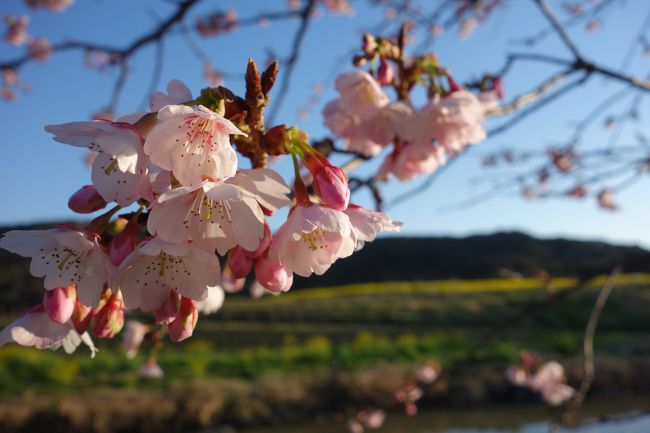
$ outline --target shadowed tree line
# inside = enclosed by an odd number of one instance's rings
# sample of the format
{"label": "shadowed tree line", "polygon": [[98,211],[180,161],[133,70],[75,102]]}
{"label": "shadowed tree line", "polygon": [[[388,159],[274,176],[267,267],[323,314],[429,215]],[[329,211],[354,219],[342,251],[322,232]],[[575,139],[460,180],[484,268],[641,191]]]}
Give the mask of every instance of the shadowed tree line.
{"label": "shadowed tree line", "polygon": [[[349,258],[338,261],[326,275],[307,278],[297,277],[294,288],[322,287],[354,283],[396,281],[408,281],[446,279],[474,279],[520,276],[536,276],[547,273],[554,276],[566,276],[584,279],[608,273],[615,266],[621,265],[625,272],[650,272],[650,252],[638,247],[618,246],[600,242],[559,239],[538,239],[519,232],[508,232],[459,238],[447,237],[392,237],[377,240]],[[39,302],[42,296],[42,280],[29,275],[29,260],[0,249],[0,304],[5,312],[17,312]],[[52,225],[21,226],[20,229],[48,228]],[[19,227],[1,227],[1,234]]]}

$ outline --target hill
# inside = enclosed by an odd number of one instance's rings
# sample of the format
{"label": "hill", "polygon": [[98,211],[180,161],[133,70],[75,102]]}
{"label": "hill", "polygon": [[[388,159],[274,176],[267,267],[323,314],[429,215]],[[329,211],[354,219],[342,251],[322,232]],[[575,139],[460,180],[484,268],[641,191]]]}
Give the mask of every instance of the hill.
{"label": "hill", "polygon": [[[512,275],[532,276],[542,270],[556,276],[569,276],[583,279],[610,272],[613,267],[619,265],[627,272],[650,272],[650,252],[637,247],[617,246],[601,242],[580,241],[564,239],[538,239],[516,231],[460,238],[448,237],[395,237],[379,239],[365,247],[351,257],[336,263],[327,274],[306,279],[296,277],[294,288],[323,287],[345,284],[369,282],[491,278]],[[4,313],[22,310],[40,301],[42,293],[42,281],[29,275],[29,260],[0,249],[0,305]],[[0,227],[0,233],[15,229],[31,229],[49,227],[43,224],[29,226],[13,227]]]}

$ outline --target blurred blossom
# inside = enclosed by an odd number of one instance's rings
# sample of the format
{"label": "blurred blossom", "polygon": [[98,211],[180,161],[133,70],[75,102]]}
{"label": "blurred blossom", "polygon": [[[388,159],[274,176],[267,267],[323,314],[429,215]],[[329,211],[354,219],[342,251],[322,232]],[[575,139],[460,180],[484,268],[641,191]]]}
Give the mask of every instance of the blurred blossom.
{"label": "blurred blossom", "polygon": [[5,85],[8,86],[13,86],[19,83],[19,79],[17,72],[14,69],[10,68],[4,68],[6,69],[2,69],[2,77]]}
{"label": "blurred blossom", "polygon": [[28,41],[27,46],[27,52],[29,56],[35,60],[40,62],[44,62],[48,60],[52,54],[52,47],[49,41],[46,38],[40,37],[38,38],[34,38]]}
{"label": "blurred blossom", "polygon": [[477,22],[474,18],[466,18],[461,21],[461,23],[459,32],[460,38],[465,39],[471,36],[471,35],[475,29],[478,23]]}
{"label": "blurred blossom", "polygon": [[202,37],[212,37],[224,33],[230,32],[234,30],[238,27],[238,18],[236,10],[232,9],[225,12],[217,11],[205,17],[197,19],[195,25],[196,30]]}
{"label": "blurred blossom", "polygon": [[587,24],[587,31],[591,33],[593,33],[598,32],[601,28],[601,23],[597,20],[593,19],[595,20],[590,20]]}
{"label": "blurred blossom", "polygon": [[4,19],[7,25],[7,30],[5,34],[4,39],[7,43],[14,45],[21,45],[26,42],[27,38],[27,26],[29,22],[29,16],[20,16],[16,17],[12,16],[8,16]]}
{"label": "blurred blossom", "polygon": [[586,186],[582,185],[577,185],[566,192],[566,195],[573,198],[583,198],[588,194],[588,190]]}
{"label": "blurred blossom", "polygon": [[419,367],[416,371],[416,380],[421,383],[426,384],[430,384],[434,382],[439,378],[441,370],[440,365],[436,363],[429,363]]}
{"label": "blurred blossom", "polygon": [[211,63],[205,62],[203,69],[203,75],[208,84],[214,87],[217,87],[223,85],[224,81],[223,75],[219,70],[213,69]]}
{"label": "blurred blossom", "polygon": [[139,368],[138,372],[138,376],[142,378],[151,379],[161,379],[164,375],[163,369],[159,366],[154,357],[150,356],[144,364]]}
{"label": "blurred blossom", "polygon": [[133,359],[137,354],[140,347],[146,335],[150,331],[151,327],[134,320],[127,320],[124,331],[122,334],[122,341],[123,345],[126,350],[126,355],[129,359]]}
{"label": "blurred blossom", "polygon": [[607,189],[603,189],[598,193],[597,198],[598,204],[600,208],[611,211],[617,211],[619,207],[618,206],[615,201],[615,197],[612,191]]}

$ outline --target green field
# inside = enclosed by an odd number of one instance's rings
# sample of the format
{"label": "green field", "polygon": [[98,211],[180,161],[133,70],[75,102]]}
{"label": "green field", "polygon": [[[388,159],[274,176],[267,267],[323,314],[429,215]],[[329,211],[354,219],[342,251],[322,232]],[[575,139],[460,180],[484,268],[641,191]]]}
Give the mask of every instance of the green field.
{"label": "green field", "polygon": [[[203,377],[252,378],[271,372],[321,371],[325,370],[346,371],[379,364],[410,364],[431,360],[439,361],[446,367],[467,359],[469,350],[479,347],[472,362],[496,362],[506,364],[516,359],[519,349],[529,349],[555,357],[568,358],[579,354],[583,329],[603,278],[587,282],[584,288],[561,300],[564,290],[572,291],[578,282],[571,279],[555,279],[545,286],[536,279],[406,282],[364,284],[317,289],[308,289],[256,300],[243,296],[229,296],[222,311],[210,318],[201,318],[194,337],[181,344],[166,343],[157,358],[166,373],[165,379],[157,383],[146,383],[137,378],[136,373],[145,356],[128,361],[117,341],[99,341],[100,353],[93,361],[83,349],[71,357],[59,352],[41,351],[10,345],[0,348],[0,391],[16,393],[44,389],[81,389],[89,386],[128,387],[167,387],[178,381]],[[650,354],[647,337],[650,326],[650,275],[623,275],[609,300],[600,323],[596,341],[596,352],[616,357],[625,357]],[[534,314],[521,316],[516,323],[499,330],[493,339],[477,346],[485,337],[485,331],[532,305]]]}

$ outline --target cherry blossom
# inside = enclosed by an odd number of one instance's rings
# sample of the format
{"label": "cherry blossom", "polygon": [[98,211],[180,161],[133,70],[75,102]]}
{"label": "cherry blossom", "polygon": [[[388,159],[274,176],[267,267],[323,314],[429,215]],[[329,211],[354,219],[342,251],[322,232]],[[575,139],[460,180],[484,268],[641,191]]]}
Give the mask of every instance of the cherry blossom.
{"label": "cherry blossom", "polygon": [[145,311],[154,311],[162,305],[172,289],[176,290],[179,294],[195,300],[202,300],[206,298],[208,293],[208,287],[217,285],[219,281],[220,265],[216,256],[187,243],[173,243],[165,242],[157,236],[138,245],[135,251],[128,256],[119,267],[115,275],[112,286],[121,288],[126,307],[130,309],[140,308]]}
{"label": "cherry blossom", "polygon": [[354,250],[355,243],[349,218],[342,212],[316,205],[298,206],[293,208],[287,220],[277,232],[269,248],[269,258],[279,262],[288,270],[306,278],[313,273],[321,275],[338,259],[350,256]]}
{"label": "cherry blossom", "polygon": [[0,247],[24,257],[32,257],[30,269],[32,275],[38,277],[45,277],[44,285],[47,290],[52,290],[59,287],[66,287],[72,284],[76,284],[79,300],[86,305],[97,304],[104,285],[113,269],[112,264],[100,246],[96,237],[75,229],[67,228],[58,228],[47,230],[17,230],[7,232],[0,241]]}
{"label": "cherry blossom", "polygon": [[171,339],[176,342],[183,341],[191,336],[198,320],[198,309],[194,300],[182,296],[181,299],[176,317],[174,319],[168,326],[168,332]]}
{"label": "cherry blossom", "polygon": [[83,214],[95,212],[105,207],[107,203],[106,202],[97,191],[94,185],[85,185],[74,193],[70,198],[68,202],[68,207],[75,212]]}
{"label": "cherry blossom", "polygon": [[7,326],[0,333],[0,346],[13,342],[17,343],[24,346],[32,346],[39,349],[57,349],[62,346],[66,353],[73,353],[82,342],[91,350],[91,357],[94,357],[97,351],[90,336],[86,333],[79,335],[74,329],[70,323],[61,324],[51,321],[43,306],[39,306],[31,309],[18,319]]}
{"label": "cherry blossom", "polygon": [[130,125],[125,123],[97,120],[82,122],[74,122],[58,125],[47,125],[44,130],[53,134],[56,141],[78,147],[85,147],[98,153],[92,164],[92,177],[93,183],[104,200],[117,202],[120,206],[127,206],[141,197],[153,199],[147,174],[149,162],[142,149],[142,140],[136,130]]}
{"label": "cherry blossom", "polygon": [[179,187],[162,194],[152,207],[147,226],[150,233],[156,234],[165,241],[178,243],[188,240],[208,250],[217,249],[222,256],[231,248],[238,245],[247,250],[255,250],[264,236],[264,214],[256,199],[255,195],[238,186],[229,183],[205,181],[196,187]]}
{"label": "cherry blossom", "polygon": [[354,238],[356,242],[357,248],[363,245],[364,242],[371,242],[376,238],[377,234],[383,231],[389,231],[396,232],[400,230],[402,223],[392,221],[385,213],[372,211],[363,208],[354,204],[350,204],[344,212],[349,218]]}
{"label": "cherry blossom", "polygon": [[258,283],[268,290],[275,293],[288,291],[291,287],[293,282],[293,273],[285,268],[280,262],[270,260],[266,257],[259,257],[255,263],[255,276]]}
{"label": "cherry blossom", "polygon": [[386,157],[377,171],[375,178],[383,181],[388,180],[391,176],[395,176],[401,181],[408,181],[419,175],[433,173],[439,166],[443,165],[446,161],[445,153],[442,147],[429,143],[427,144],[411,144],[399,147]]}
{"label": "cherry blossom", "polygon": [[153,163],[166,170],[171,170],[180,183],[185,186],[197,185],[201,183],[204,176],[213,180],[224,179],[235,175],[237,167],[237,158],[228,138],[231,134],[246,135],[231,122],[223,117],[203,106],[193,107],[178,105],[166,105],[158,113],[158,122],[149,133],[144,144],[144,151],[150,158]]}
{"label": "cherry blossom", "polygon": [[168,105],[179,104],[190,101],[193,99],[191,91],[182,81],[174,79],[169,82],[167,86],[167,94],[160,92],[156,92],[151,95],[149,105],[151,111],[158,111]]}

